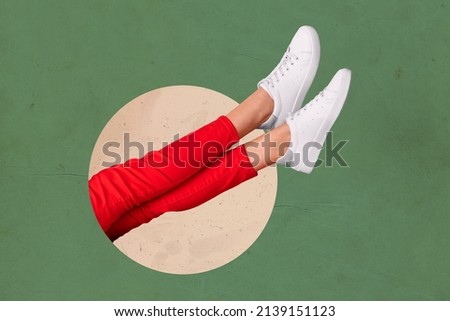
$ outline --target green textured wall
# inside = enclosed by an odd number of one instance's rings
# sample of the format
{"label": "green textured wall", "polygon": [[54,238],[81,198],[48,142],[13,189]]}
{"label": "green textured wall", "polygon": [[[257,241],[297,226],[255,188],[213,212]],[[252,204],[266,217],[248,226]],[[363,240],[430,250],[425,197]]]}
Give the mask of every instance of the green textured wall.
{"label": "green textured wall", "polygon": [[[89,299],[178,300],[189,299],[266,300],[345,300],[435,300],[450,299],[450,193],[449,92],[450,4],[447,0],[345,1],[25,1],[2,0],[0,6],[0,299]],[[217,270],[194,276],[177,276],[158,273],[138,265],[120,253],[100,231],[91,210],[87,192],[87,173],[91,150],[103,126],[121,106],[142,93],[163,86],[185,84],[205,86],[241,101],[275,65],[298,27],[303,24],[313,25],[321,36],[322,58],[317,77],[309,94],[310,98],[325,85],[337,69],[347,66],[353,70],[353,82],[347,103],[334,129],[334,138],[351,140],[342,151],[351,168],[319,168],[308,177],[280,167],[277,201],[271,220],[259,240],[240,258]]]}

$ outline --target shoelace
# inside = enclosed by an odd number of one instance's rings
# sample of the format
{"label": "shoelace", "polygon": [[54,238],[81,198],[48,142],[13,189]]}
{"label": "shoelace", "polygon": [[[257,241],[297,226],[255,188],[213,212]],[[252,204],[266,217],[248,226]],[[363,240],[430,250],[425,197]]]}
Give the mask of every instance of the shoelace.
{"label": "shoelace", "polygon": [[275,84],[275,82],[279,82],[280,78],[283,77],[286,71],[289,71],[289,66],[293,66],[295,61],[299,59],[294,53],[288,51],[285,54],[277,69],[273,72],[265,79],[269,85],[273,88],[274,88]]}
{"label": "shoelace", "polygon": [[294,117],[297,115],[301,115],[299,114],[303,111],[306,111],[308,107],[309,107],[313,104],[318,102],[320,99],[324,97],[324,91],[322,91],[317,94],[313,100],[312,100],[306,105],[305,106],[294,113],[289,113],[288,117],[292,120],[294,120]]}

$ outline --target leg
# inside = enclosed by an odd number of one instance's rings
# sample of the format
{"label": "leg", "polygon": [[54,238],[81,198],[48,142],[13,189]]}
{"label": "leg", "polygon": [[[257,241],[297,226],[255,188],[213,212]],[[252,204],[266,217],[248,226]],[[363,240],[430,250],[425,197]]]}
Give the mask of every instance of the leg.
{"label": "leg", "polygon": [[238,133],[239,137],[243,137],[253,130],[257,128],[272,115],[274,107],[274,102],[267,92],[261,88],[258,88],[255,92],[246,99],[238,106],[226,115],[234,125]]}
{"label": "leg", "polygon": [[245,147],[246,146],[242,145],[227,152],[223,157],[219,158],[186,181],[176,187],[168,192],[135,208],[121,216],[105,233],[113,241],[126,233],[142,224],[146,223],[168,211],[181,211],[195,207],[205,202],[219,194],[257,175],[246,154]]}
{"label": "leg", "polygon": [[255,170],[258,171],[275,163],[281,157],[285,154],[290,145],[291,137],[290,129],[286,123],[285,123],[267,133],[258,137],[252,141],[245,144],[246,150],[250,161]]}

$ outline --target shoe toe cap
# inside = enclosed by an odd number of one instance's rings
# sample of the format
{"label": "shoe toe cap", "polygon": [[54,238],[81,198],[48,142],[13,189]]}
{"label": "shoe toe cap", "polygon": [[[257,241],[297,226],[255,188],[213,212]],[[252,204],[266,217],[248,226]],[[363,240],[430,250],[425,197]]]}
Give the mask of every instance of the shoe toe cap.
{"label": "shoe toe cap", "polygon": [[315,44],[314,43],[318,38],[317,33],[313,27],[307,26],[302,26],[297,32],[291,42],[290,47],[291,51],[296,53],[307,52],[313,52]]}
{"label": "shoe toe cap", "polygon": [[332,79],[326,89],[330,89],[334,91],[339,91],[341,88],[343,83],[350,82],[351,76],[351,70],[345,68],[340,70],[339,70]]}

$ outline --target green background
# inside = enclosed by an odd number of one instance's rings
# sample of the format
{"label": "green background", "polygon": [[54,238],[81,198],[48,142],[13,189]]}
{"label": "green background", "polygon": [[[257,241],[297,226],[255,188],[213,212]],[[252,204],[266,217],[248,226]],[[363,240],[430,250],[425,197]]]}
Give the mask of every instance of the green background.
{"label": "green background", "polygon": [[[0,210],[0,299],[32,299],[185,300],[210,299],[223,300],[450,300],[450,193],[449,92],[450,4],[447,0],[349,1],[6,1],[0,1]],[[208,87],[240,101],[253,91],[257,82],[272,70],[298,27],[304,24],[315,26],[321,38],[322,56],[317,76],[307,98],[311,98],[324,87],[337,69],[347,67],[353,70],[352,86],[346,106],[334,128],[334,138],[351,140],[341,153],[351,167],[320,168],[308,176],[280,167],[276,205],[268,225],[256,243],[238,259],[216,270],[197,275],[181,276],[159,273],[138,265],[119,252],[101,232],[91,211],[87,188],[87,172],[91,151],[102,128],[120,107],[138,95],[161,86],[187,84]]]}

